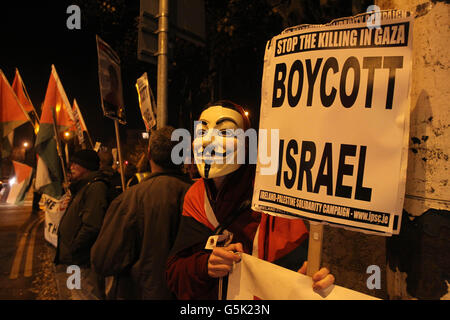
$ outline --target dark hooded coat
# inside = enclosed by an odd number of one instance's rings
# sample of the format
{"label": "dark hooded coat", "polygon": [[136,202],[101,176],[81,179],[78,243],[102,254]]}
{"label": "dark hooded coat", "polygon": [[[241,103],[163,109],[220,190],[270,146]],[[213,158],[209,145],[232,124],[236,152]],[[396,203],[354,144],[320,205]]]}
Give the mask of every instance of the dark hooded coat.
{"label": "dark hooded coat", "polygon": [[108,188],[105,178],[100,172],[95,171],[91,173],[84,178],[72,183],[69,188],[71,192],[71,200],[64,215],[61,219],[58,229],[58,243],[56,251],[55,262],[57,264],[77,265],[81,267],[88,267],[90,263],[90,251],[100,231],[108,204],[107,196]]}
{"label": "dark hooded coat", "polygon": [[94,270],[104,276],[114,276],[114,284],[109,295],[109,299],[171,299],[175,296],[168,290],[165,278],[165,264],[176,237],[178,230],[184,196],[192,182],[182,174],[168,171],[161,173],[153,173],[140,183],[129,188],[112,202],[106,214],[103,226],[96,242],[92,249],[91,259]]}

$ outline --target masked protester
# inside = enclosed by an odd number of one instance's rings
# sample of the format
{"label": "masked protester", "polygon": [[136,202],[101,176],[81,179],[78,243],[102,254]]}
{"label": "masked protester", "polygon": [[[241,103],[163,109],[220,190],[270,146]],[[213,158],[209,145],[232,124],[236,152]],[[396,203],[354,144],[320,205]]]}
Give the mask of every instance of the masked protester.
{"label": "masked protester", "polygon": [[[235,252],[244,252],[289,269],[305,273],[306,268],[308,233],[303,220],[276,217],[251,210],[250,206],[253,190],[255,166],[247,163],[241,164],[239,154],[245,153],[247,159],[249,154],[248,147],[235,133],[250,128],[250,122],[242,107],[229,101],[219,101],[207,106],[201,114],[195,130],[195,137],[193,143],[193,151],[196,164],[201,177],[187,192],[184,201],[181,223],[178,235],[168,261],[166,274],[169,288],[176,294],[178,299],[218,299],[219,278],[228,275],[232,268],[233,263],[239,262],[240,258]],[[313,276],[315,289],[324,289],[333,284],[334,278],[325,267]],[[225,242],[211,250],[205,249],[209,236],[220,233],[226,235]]]}

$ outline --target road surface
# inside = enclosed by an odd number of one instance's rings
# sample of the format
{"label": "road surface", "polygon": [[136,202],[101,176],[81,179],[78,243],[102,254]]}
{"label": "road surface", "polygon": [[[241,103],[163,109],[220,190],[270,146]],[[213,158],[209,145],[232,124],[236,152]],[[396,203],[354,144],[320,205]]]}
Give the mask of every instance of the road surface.
{"label": "road surface", "polygon": [[55,280],[52,261],[54,253],[54,248],[44,240],[44,215],[42,211],[38,214],[31,214],[31,198],[27,197],[24,204],[20,206],[12,205],[4,203],[0,203],[0,300],[37,300],[58,299],[58,293]]}

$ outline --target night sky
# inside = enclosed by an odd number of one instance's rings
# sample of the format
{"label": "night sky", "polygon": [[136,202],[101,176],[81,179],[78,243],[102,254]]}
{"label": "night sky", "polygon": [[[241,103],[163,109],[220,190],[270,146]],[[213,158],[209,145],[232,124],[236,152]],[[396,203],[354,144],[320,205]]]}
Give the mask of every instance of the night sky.
{"label": "night sky", "polygon": [[[102,112],[99,92],[97,54],[95,34],[84,30],[81,24],[81,30],[69,30],[66,26],[66,22],[70,14],[65,13],[70,2],[65,1],[9,1],[7,6],[4,1],[0,8],[0,67],[12,85],[15,69],[18,68],[35,108],[40,112],[40,106],[44,99],[52,64],[54,64],[70,102],[72,105],[74,97],[77,101],[93,141],[108,142],[114,138],[114,125],[112,120],[104,117]],[[135,83],[124,83],[124,94],[127,122],[127,128],[140,129],[144,130],[144,125],[139,111],[137,93],[134,87]]]}

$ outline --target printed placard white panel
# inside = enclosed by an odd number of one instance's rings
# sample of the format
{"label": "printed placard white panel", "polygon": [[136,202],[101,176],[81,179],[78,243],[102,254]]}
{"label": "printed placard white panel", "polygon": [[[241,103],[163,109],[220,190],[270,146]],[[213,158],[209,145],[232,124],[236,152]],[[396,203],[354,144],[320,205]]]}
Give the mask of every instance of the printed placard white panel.
{"label": "printed placard white panel", "polygon": [[311,219],[383,234],[398,233],[404,197],[409,129],[409,114],[412,38],[412,18],[403,13],[397,13],[383,18],[379,28],[368,28],[366,23],[353,23],[352,17],[324,26],[302,26],[296,30],[282,33],[268,42],[264,62],[260,124],[260,129],[279,130],[279,151],[274,146],[272,152],[278,152],[278,171],[272,175],[262,174],[261,169],[267,166],[258,162],[253,201],[253,209],[270,213]]}

